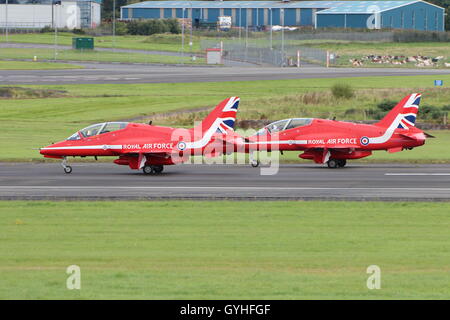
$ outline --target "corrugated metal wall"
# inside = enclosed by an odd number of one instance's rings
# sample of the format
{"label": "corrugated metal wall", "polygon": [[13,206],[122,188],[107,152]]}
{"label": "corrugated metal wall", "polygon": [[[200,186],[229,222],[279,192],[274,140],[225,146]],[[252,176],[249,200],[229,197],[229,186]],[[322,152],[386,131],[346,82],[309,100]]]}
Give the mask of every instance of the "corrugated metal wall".
{"label": "corrugated metal wall", "polygon": [[439,8],[429,4],[418,2],[407,6],[405,6],[390,10],[381,14],[381,27],[388,28],[413,29],[431,31],[444,31],[443,10]]}
{"label": "corrugated metal wall", "polygon": [[[418,2],[386,11],[379,14],[378,26],[382,28],[405,29],[409,29],[433,31],[444,31],[443,13],[442,9],[427,3]],[[374,23],[374,17],[370,14],[317,14],[317,28],[323,27],[352,28],[366,28],[372,23]]]}

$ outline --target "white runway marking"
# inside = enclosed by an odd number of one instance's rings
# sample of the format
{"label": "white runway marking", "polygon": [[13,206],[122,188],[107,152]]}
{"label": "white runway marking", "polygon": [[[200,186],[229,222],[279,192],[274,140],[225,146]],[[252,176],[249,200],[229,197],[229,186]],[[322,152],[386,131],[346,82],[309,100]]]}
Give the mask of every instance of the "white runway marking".
{"label": "white runway marking", "polygon": [[450,173],[385,173],[386,176],[450,176]]}
{"label": "white runway marking", "polygon": [[380,187],[372,188],[365,187],[360,188],[356,187],[352,188],[313,187],[255,187],[251,186],[245,187],[239,186],[84,186],[79,186],[0,186],[0,189],[76,189],[96,189],[94,190],[117,189],[164,189],[170,190],[177,189],[195,189],[238,190],[390,190],[433,191],[450,191],[450,188],[420,188],[422,187],[414,188],[393,187],[387,188]]}

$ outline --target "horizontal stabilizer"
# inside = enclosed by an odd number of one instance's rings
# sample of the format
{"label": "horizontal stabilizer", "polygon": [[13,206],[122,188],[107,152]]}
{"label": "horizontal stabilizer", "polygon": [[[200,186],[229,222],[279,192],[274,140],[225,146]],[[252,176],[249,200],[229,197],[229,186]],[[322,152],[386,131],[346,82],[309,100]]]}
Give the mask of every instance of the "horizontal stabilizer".
{"label": "horizontal stabilizer", "polygon": [[421,132],[411,133],[407,132],[409,133],[401,133],[400,136],[401,136],[408,139],[416,141],[423,140],[427,139],[425,134]]}

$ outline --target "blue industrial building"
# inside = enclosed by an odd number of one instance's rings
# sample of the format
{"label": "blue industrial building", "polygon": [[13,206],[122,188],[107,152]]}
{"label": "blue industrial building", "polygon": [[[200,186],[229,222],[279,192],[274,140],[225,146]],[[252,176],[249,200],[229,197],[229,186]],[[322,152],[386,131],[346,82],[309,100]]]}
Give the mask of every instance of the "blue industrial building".
{"label": "blue industrial building", "polygon": [[142,19],[175,18],[189,18],[194,23],[199,21],[212,23],[217,22],[219,16],[231,16],[233,26],[244,27],[257,27],[274,25],[295,26],[308,26],[318,28],[363,28],[378,29],[382,28],[444,31],[444,8],[422,1],[147,1],[121,7],[121,20]]}

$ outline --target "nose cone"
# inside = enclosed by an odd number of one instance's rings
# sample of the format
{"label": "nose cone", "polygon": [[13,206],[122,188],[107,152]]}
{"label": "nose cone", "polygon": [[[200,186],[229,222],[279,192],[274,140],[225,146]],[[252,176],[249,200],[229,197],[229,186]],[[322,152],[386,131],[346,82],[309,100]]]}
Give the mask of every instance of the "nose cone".
{"label": "nose cone", "polygon": [[50,150],[49,150],[52,146],[53,145],[48,145],[50,146],[43,147],[39,149],[41,151],[39,151],[41,155],[45,155],[44,156],[49,154]]}
{"label": "nose cone", "polygon": [[63,142],[59,142],[59,143],[52,144],[48,146],[41,148],[40,149],[40,154],[45,156],[48,157],[59,157],[63,155],[61,153],[64,151],[60,148],[63,144]]}

